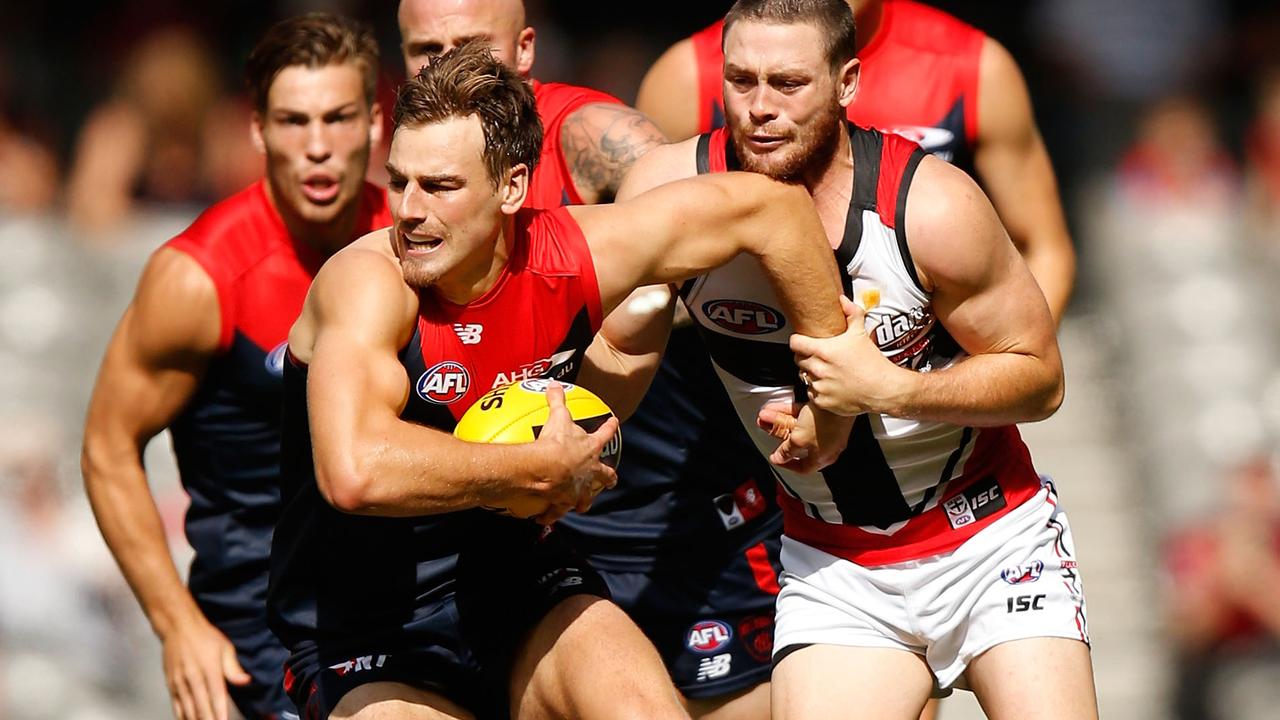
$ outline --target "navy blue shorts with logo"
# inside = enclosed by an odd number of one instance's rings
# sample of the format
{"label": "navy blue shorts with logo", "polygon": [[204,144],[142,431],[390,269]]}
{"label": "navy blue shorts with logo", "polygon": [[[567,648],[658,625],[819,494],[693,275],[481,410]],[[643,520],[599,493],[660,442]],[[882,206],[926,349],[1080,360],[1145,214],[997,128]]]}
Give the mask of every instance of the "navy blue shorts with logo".
{"label": "navy blue shorts with logo", "polygon": [[268,627],[265,617],[214,623],[225,634],[235,647],[238,661],[252,679],[249,684],[242,686],[228,684],[227,689],[232,700],[242,715],[249,720],[290,720],[298,717],[295,707],[284,691],[283,682],[284,665],[289,654]]}
{"label": "navy blue shorts with logo", "polygon": [[719,697],[748,689],[769,679],[773,646],[775,601],[778,590],[780,538],[775,535],[748,546],[718,567],[695,561],[684,568],[664,566],[649,572],[600,572],[617,602],[655,644],[677,687],[689,698]]}
{"label": "navy blue shorts with logo", "polygon": [[586,594],[609,598],[609,592],[603,580],[553,532],[542,541],[525,548],[487,548],[459,554],[455,590],[443,599],[417,607],[413,619],[403,626],[338,640],[305,641],[295,648],[286,665],[285,687],[305,720],[325,720],[346,694],[358,686],[374,682],[397,682],[435,692],[465,707],[482,720],[508,718],[509,672],[517,648],[537,623],[557,604],[574,595]]}

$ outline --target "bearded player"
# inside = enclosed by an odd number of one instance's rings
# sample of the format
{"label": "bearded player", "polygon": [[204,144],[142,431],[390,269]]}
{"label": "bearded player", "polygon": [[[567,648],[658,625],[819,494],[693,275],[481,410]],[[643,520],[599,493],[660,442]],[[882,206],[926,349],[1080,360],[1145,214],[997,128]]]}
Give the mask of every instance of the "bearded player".
{"label": "bearded player", "polygon": [[[522,79],[490,54],[487,41],[476,39],[438,57],[400,89],[388,166],[394,227],[359,240],[324,266],[290,335],[283,457],[286,504],[274,537],[270,599],[272,627],[291,650],[286,676],[289,692],[306,718],[599,717],[658,718],[685,716],[660,660],[638,629],[606,597],[605,585],[544,525],[589,501],[614,475],[597,457],[618,426],[613,419],[590,435],[571,422],[553,385],[547,389],[553,415],[534,443],[504,446],[463,443],[447,433],[465,409],[502,380],[529,367],[553,380],[630,375],[628,345],[612,342],[605,369],[585,353],[593,335],[622,338],[605,318],[640,284],[676,282],[748,252],[773,281],[798,330],[826,336],[839,330],[838,285],[813,205],[803,190],[745,173],[673,184],[616,205],[522,210],[542,139],[532,91]],[[483,508],[529,508],[532,502],[542,523],[499,515]],[[848,436],[848,422],[829,426]],[[607,401],[612,388],[596,387]]]}
{"label": "bearded player", "polygon": [[[772,684],[773,717],[917,718],[928,698],[966,680],[991,718],[1096,718],[1083,597],[1069,530],[1052,486],[1037,476],[1014,423],[1046,418],[1062,399],[1062,372],[1052,319],[1042,295],[984,195],[965,174],[927,154],[902,136],[864,129],[842,121],[859,83],[853,16],[840,0],[743,0],[726,16],[724,89],[727,128],[654,151],[637,163],[620,196],[695,174],[746,169],[802,183],[812,192],[847,292],[848,331],[833,340],[794,339],[792,346],[812,403],[856,420],[847,450],[836,463],[820,471],[786,442],[772,457],[777,462],[784,531]],[[780,415],[761,401],[789,402],[787,334],[726,323],[721,306],[777,308],[775,297],[753,269],[732,262],[685,286],[682,296],[743,423],[763,452],[772,446],[763,429]]]}
{"label": "bearded player", "polygon": [[[291,717],[293,708],[282,687],[285,650],[268,629],[265,608],[272,529],[280,509],[279,424],[285,339],[315,273],[328,255],[389,220],[383,190],[363,182],[371,146],[380,138],[380,111],[374,100],[379,58],[371,32],[337,16],[315,13],[273,25],[250,55],[245,74],[255,107],[251,137],[268,164],[265,179],[208,209],[196,222],[153,254],[106,353],[88,412],[82,461],[86,489],[103,535],[163,645],[164,668],[176,718],[226,720],[228,693],[245,718]],[[141,460],[146,443],[164,428],[170,429],[183,485],[192,498],[184,529],[195,554],[186,587],[174,566]]]}

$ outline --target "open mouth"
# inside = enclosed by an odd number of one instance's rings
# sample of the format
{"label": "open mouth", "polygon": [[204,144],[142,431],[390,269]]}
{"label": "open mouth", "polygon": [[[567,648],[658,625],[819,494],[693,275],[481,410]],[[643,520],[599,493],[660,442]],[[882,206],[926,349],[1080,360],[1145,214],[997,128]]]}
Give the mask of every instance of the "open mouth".
{"label": "open mouth", "polygon": [[443,238],[432,236],[412,235],[401,233],[405,253],[411,255],[422,255],[431,253],[440,247],[443,243]]}
{"label": "open mouth", "polygon": [[339,190],[339,184],[336,178],[325,175],[313,175],[303,179],[302,188],[304,196],[310,201],[316,204],[328,204],[336,200]]}

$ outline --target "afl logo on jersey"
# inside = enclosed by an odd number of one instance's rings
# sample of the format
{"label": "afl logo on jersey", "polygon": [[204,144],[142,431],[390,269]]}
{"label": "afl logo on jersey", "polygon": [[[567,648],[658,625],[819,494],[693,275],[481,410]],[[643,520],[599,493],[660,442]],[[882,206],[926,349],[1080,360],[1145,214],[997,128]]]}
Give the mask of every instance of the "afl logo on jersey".
{"label": "afl logo on jersey", "polygon": [[686,644],[689,649],[699,653],[713,653],[719,651],[729,644],[733,634],[729,625],[718,620],[704,620],[693,625],[688,632]]}
{"label": "afl logo on jersey", "polygon": [[703,303],[702,310],[707,318],[718,326],[735,333],[746,335],[762,335],[780,330],[786,324],[781,312],[767,306],[746,300],[720,299]]}
{"label": "afl logo on jersey", "polygon": [[265,366],[268,373],[275,377],[282,377],[285,357],[287,350],[287,341],[280,343],[267,354],[264,361]]}
{"label": "afl logo on jersey", "polygon": [[444,361],[429,368],[419,377],[415,390],[422,399],[435,404],[448,405],[462,398],[469,391],[470,379],[467,369],[456,361]]}

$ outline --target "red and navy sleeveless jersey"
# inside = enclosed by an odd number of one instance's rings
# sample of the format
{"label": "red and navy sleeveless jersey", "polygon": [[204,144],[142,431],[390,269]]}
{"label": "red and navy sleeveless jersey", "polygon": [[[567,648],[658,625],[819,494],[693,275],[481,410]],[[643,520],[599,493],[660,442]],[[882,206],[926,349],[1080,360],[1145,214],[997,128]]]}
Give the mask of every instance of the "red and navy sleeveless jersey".
{"label": "red and navy sleeveless jersey", "polygon": [[[186,535],[195,552],[188,584],[205,613],[214,621],[263,616],[271,535],[279,508],[279,444],[283,354],[288,331],[299,313],[308,288],[324,258],[304,242],[291,237],[269,198],[264,180],[209,208],[190,227],[164,245],[194,258],[213,281],[217,292],[221,322],[218,350],[190,402],[170,428],[181,480],[192,501],[186,517]],[[363,187],[354,238],[390,223],[384,191],[368,183]]]}
{"label": "red and navy sleeveless jersey", "polygon": [[[861,64],[858,92],[846,115],[857,125],[905,135],[932,153],[973,174],[973,152],[978,130],[978,77],[981,51],[986,38],[983,32],[935,8],[908,0],[885,0],[880,28],[873,38],[858,54]],[[723,51],[721,46],[722,20],[691,37],[698,63],[699,113],[703,133],[724,125],[722,90]]]}
{"label": "red and navy sleeveless jersey", "polygon": [[[951,550],[1037,493],[1041,485],[1016,426],[976,428],[863,413],[856,420],[848,447],[836,463],[818,473],[803,475],[775,467],[787,536],[862,565],[881,565],[918,559]],[[869,331],[883,354],[900,366],[921,372],[940,371],[963,359],[964,353],[938,321],[929,296],[917,276],[906,234],[904,213],[909,187],[925,151],[901,136],[848,126],[854,154],[854,179],[843,239],[835,252],[846,295],[856,299],[874,288],[880,301],[868,310]],[[754,424],[761,404],[791,399],[797,375],[788,343],[790,324],[757,264],[735,260],[686,285],[681,293],[691,317],[703,333],[713,364],[744,425],[762,454],[771,451],[778,442]],[[701,136],[697,145],[699,173],[732,170],[737,163],[725,129]]]}
{"label": "red and navy sleeveless jersey", "polygon": [[[434,603],[455,590],[459,562],[465,563],[467,549],[537,541],[541,527],[480,509],[411,518],[387,518],[343,514],[327,504],[316,485],[306,401],[306,368],[293,361],[286,364],[282,461],[284,508],[275,532],[269,605],[271,627],[286,645],[338,636],[396,630],[433,611]],[[449,432],[471,404],[497,384],[538,378],[575,379],[584,354],[601,323],[601,304],[591,255],[578,225],[564,207],[546,211],[523,210],[518,214],[513,252],[497,282],[485,295],[466,305],[454,305],[423,292],[413,337],[399,355],[410,388],[401,419]]]}
{"label": "red and navy sleeveless jersey", "polygon": [[545,83],[534,80],[533,86],[538,114],[543,123],[544,137],[539,162],[533,173],[525,207],[539,209],[548,209],[568,205],[579,205],[583,202],[574,184],[571,172],[561,146],[561,128],[565,120],[574,112],[586,105],[597,103],[621,104],[620,100],[608,94],[588,88],[560,83]]}

